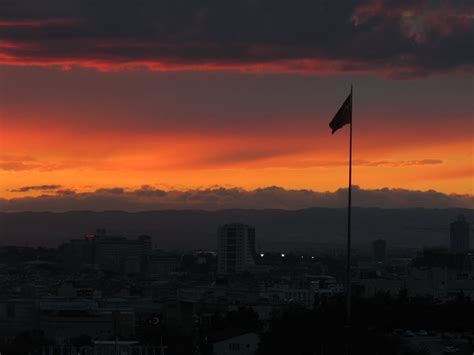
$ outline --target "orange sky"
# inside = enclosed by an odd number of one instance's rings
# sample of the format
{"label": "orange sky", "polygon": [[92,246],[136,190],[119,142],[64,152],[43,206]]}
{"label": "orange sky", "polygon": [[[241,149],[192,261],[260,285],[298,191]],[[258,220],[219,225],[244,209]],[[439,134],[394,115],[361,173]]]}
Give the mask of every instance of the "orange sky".
{"label": "orange sky", "polygon": [[[145,184],[166,189],[174,188],[183,189],[215,186],[236,186],[248,189],[274,185],[295,189],[305,188],[320,191],[334,190],[347,184],[347,147],[348,129],[343,129],[332,136],[327,125],[330,117],[321,118],[317,111],[314,119],[307,117],[280,117],[276,112],[274,122],[262,124],[249,123],[248,129],[200,128],[194,125],[152,130],[120,125],[111,129],[101,128],[93,129],[86,123],[81,123],[81,112],[73,112],[74,120],[65,119],[67,108],[56,116],[44,117],[33,109],[17,109],[28,112],[29,117],[2,117],[1,144],[0,197],[8,198],[42,194],[44,191],[11,192],[23,186],[57,185],[78,191],[89,191],[102,187],[123,187],[134,188]],[[376,117],[358,116],[355,105],[354,152],[354,184],[368,189],[387,187],[427,190],[432,189],[447,193],[473,194],[473,150],[472,133],[468,125],[463,129],[437,121],[426,128],[424,121],[417,122],[416,117],[406,120],[411,123],[406,127],[398,124],[396,110],[378,126]],[[336,100],[330,104],[336,110],[340,103]],[[98,114],[90,121],[105,119]]]}

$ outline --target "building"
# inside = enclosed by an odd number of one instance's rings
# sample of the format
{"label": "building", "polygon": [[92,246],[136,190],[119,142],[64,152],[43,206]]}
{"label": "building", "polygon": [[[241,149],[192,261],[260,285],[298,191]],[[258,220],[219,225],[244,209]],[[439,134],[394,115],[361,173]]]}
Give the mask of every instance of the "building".
{"label": "building", "polygon": [[102,300],[87,298],[67,298],[52,296],[51,297],[19,298],[6,298],[0,299],[0,337],[14,337],[20,333],[34,329],[41,329],[48,338],[58,341],[84,334],[94,338],[102,334],[116,334],[122,336],[133,336],[135,332],[136,320],[133,308],[128,305],[109,304]]}
{"label": "building", "polygon": [[[240,333],[236,330],[223,330],[221,334],[216,335],[215,337],[211,336],[210,341],[212,343],[213,353],[217,355],[252,355],[256,354],[259,342],[259,338],[258,334],[252,332],[248,332],[242,331]],[[228,333],[227,335],[223,334],[227,331]]]}
{"label": "building", "polygon": [[386,241],[381,239],[380,239],[373,241],[372,245],[373,251],[373,258],[374,262],[381,263],[385,263],[386,259]]}
{"label": "building", "polygon": [[91,238],[91,234],[87,234],[81,239],[73,239],[66,243],[62,244],[59,248],[59,253],[60,259],[63,265],[66,269],[77,268],[85,264],[92,264],[94,261],[94,251],[93,238]]}
{"label": "building", "polygon": [[256,253],[255,248],[255,228],[239,223],[233,223],[220,226],[218,232],[218,273],[223,274],[228,274],[239,273],[251,269],[255,264]]}
{"label": "building", "polygon": [[154,250],[148,257],[148,273],[161,276],[169,275],[168,274],[177,270],[180,266],[181,260],[181,256],[172,253],[162,252],[164,251]]}
{"label": "building", "polygon": [[457,221],[452,222],[450,226],[450,250],[457,252],[465,252],[469,251],[470,247],[470,233],[469,229],[470,227],[464,215],[459,215]]}
{"label": "building", "polygon": [[146,235],[142,235],[135,239],[129,239],[122,236],[110,235],[106,233],[105,229],[97,229],[95,233],[86,233],[83,239],[74,239],[60,246],[59,251],[60,259],[64,267],[69,268],[78,268],[85,264],[93,264],[98,265],[105,269],[134,273],[145,271],[147,263],[147,258],[150,253],[152,248],[151,237]]}
{"label": "building", "polygon": [[146,259],[151,251],[151,237],[143,235],[135,239],[130,239],[120,236],[115,236],[101,235],[95,237],[94,244],[94,262],[99,265],[107,269],[122,270],[128,268],[130,272],[137,270],[137,262],[141,270],[145,269]]}
{"label": "building", "polygon": [[0,339],[14,336],[20,333],[28,330],[37,328],[39,321],[37,309],[37,299],[29,297],[22,298],[2,297],[0,300]]}

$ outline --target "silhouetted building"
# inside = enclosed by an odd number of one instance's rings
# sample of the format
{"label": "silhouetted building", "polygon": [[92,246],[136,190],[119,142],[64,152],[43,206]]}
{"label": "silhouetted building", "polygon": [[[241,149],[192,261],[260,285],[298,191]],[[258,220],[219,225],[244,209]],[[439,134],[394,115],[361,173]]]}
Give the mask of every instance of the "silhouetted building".
{"label": "silhouetted building", "polygon": [[474,256],[469,253],[457,252],[453,252],[447,249],[439,248],[425,248],[422,253],[413,259],[412,267],[423,269],[430,269],[437,268],[450,270],[459,275],[462,274],[470,274],[474,273]]}
{"label": "silhouetted building", "polygon": [[168,253],[161,251],[153,251],[148,257],[148,272],[152,274],[161,275],[167,275],[171,272],[175,271],[179,268],[181,260],[180,256],[172,253]]}
{"label": "silhouetted building", "polygon": [[77,268],[84,264],[94,264],[102,266],[103,268],[130,273],[135,273],[146,270],[147,257],[152,249],[151,237],[144,235],[139,236],[137,239],[129,239],[119,236],[108,235],[104,229],[97,229],[96,233],[86,233],[83,239],[74,239],[60,246],[59,252],[61,261],[65,267]]}
{"label": "silhouetted building", "polygon": [[244,271],[248,271],[251,267],[255,265],[255,257],[256,253],[255,248],[255,228],[242,224],[235,223],[233,224],[227,224],[219,227],[218,236],[218,273],[225,274],[239,273]]}
{"label": "silhouetted building", "polygon": [[83,239],[73,239],[68,242],[63,244],[59,247],[59,251],[60,259],[64,267],[69,268],[77,268],[84,264],[92,264],[94,261],[94,234],[86,233]]}
{"label": "silhouetted building", "polygon": [[384,263],[386,260],[386,241],[381,239],[380,239],[373,241],[372,245],[373,249],[373,258],[374,262],[379,262]]}
{"label": "silhouetted building", "polygon": [[457,221],[451,223],[450,228],[450,247],[452,251],[459,252],[465,252],[469,251],[470,245],[470,241],[469,224],[466,220],[465,215],[459,215]]}
{"label": "silhouetted building", "polygon": [[142,272],[145,267],[147,257],[151,250],[151,238],[148,236],[141,236],[136,239],[130,239],[120,236],[115,236],[101,235],[96,237],[94,243],[94,262],[108,269],[123,270],[125,268],[127,272],[137,272],[140,268]]}

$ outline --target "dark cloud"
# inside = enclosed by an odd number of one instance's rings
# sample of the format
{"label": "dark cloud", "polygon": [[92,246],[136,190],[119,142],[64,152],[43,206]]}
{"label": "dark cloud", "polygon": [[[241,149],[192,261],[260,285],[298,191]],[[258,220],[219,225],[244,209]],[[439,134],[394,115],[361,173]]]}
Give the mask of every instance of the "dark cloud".
{"label": "dark cloud", "polygon": [[[128,211],[174,209],[203,209],[212,210],[234,208],[252,208],[256,209],[273,208],[288,209],[292,210],[313,207],[344,207],[347,202],[347,189],[340,189],[334,192],[317,192],[309,190],[288,190],[278,187],[270,187],[251,190],[217,187],[213,188],[181,191],[176,190],[166,191],[147,186],[132,190],[122,188],[100,189],[93,192],[86,192],[78,193],[71,190],[60,190],[55,194],[44,195],[37,197],[29,197],[6,199],[0,199],[0,211],[55,211],[78,210],[123,210]],[[469,195],[444,194],[436,191],[418,191],[399,189],[383,189],[365,190],[356,186],[353,190],[353,206],[366,207],[395,208],[424,207],[429,208],[448,208],[453,207],[474,208],[474,197]]]}
{"label": "dark cloud", "polygon": [[39,191],[47,191],[56,190],[62,187],[60,186],[62,185],[33,185],[29,186],[25,186],[15,189],[9,190],[12,192],[20,192]]}
{"label": "dark cloud", "polygon": [[75,194],[76,193],[75,190],[71,189],[59,189],[54,192],[58,195],[61,195],[70,196]]}
{"label": "dark cloud", "polygon": [[124,194],[125,190],[124,188],[116,187],[112,188],[104,188],[98,189],[94,192],[98,195],[120,195]]}
{"label": "dark cloud", "polygon": [[145,66],[153,70],[184,69],[222,69],[296,71],[305,72],[350,71],[376,72],[399,77],[471,68],[474,57],[472,41],[474,32],[473,3],[460,0],[445,2],[422,0],[351,0],[345,1],[315,0],[303,0],[296,3],[283,0],[205,1],[177,0],[121,0],[109,1],[51,0],[39,2],[35,0],[1,2],[0,8],[0,59],[2,63],[46,65],[55,64],[64,66],[77,65],[109,70],[131,65]]}

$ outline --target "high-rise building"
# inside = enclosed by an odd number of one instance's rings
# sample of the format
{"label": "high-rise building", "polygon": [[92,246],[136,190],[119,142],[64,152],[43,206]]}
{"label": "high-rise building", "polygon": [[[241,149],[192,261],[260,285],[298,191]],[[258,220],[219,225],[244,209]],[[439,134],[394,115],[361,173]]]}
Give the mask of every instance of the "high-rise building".
{"label": "high-rise building", "polygon": [[381,239],[379,239],[372,242],[373,252],[373,258],[374,262],[379,262],[384,263],[386,260],[386,241]]}
{"label": "high-rise building", "polygon": [[135,259],[143,271],[146,259],[151,250],[151,238],[148,236],[141,236],[136,239],[130,239],[120,236],[101,235],[94,240],[94,255],[95,263],[107,268],[122,269],[126,261],[130,262],[132,261],[127,259]]}
{"label": "high-rise building", "polygon": [[68,269],[75,269],[80,267],[84,264],[94,264],[94,241],[95,235],[91,233],[86,233],[82,239],[73,239],[68,242],[63,244],[59,246],[59,251],[60,259],[64,267]]}
{"label": "high-rise building", "polygon": [[465,252],[469,251],[470,247],[470,227],[464,215],[459,215],[457,221],[452,222],[450,226],[450,249],[455,252]]}
{"label": "high-rise building", "polygon": [[177,254],[169,253],[158,250],[156,250],[148,255],[148,262],[147,260],[148,268],[148,272],[152,274],[161,275],[167,275],[171,272],[175,271],[179,268],[181,261],[181,256]]}
{"label": "high-rise building", "polygon": [[239,223],[233,223],[220,226],[218,232],[218,273],[225,274],[239,273],[244,271],[248,271],[251,267],[255,265],[255,258],[256,254],[255,247],[255,228]]}
{"label": "high-rise building", "polygon": [[107,269],[119,270],[132,272],[137,270],[146,271],[146,264],[148,256],[152,249],[151,237],[143,234],[136,239],[130,239],[120,236],[108,235],[105,229],[97,229],[96,233],[86,233],[83,239],[74,239],[60,246],[60,253],[62,261],[65,267],[71,267],[76,268],[80,267],[84,264],[94,264],[99,265]]}

